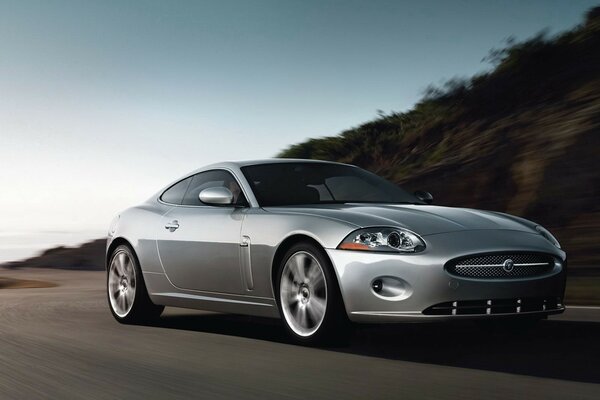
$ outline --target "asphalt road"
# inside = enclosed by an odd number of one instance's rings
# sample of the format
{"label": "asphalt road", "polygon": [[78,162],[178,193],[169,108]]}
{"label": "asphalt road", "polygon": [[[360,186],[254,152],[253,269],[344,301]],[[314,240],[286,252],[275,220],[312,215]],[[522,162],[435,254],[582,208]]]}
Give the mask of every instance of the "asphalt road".
{"label": "asphalt road", "polygon": [[472,325],[415,324],[400,326],[371,326],[358,329],[348,346],[336,348],[308,348],[290,344],[276,321],[245,317],[168,309],[156,326],[125,326],[114,321],[107,308],[103,291],[104,273],[32,270],[9,272],[0,270],[0,276],[54,281],[61,285],[53,288],[0,290],[0,399],[74,398],[91,399],[181,398],[216,399],[406,399],[417,398],[440,399],[500,399],[513,398],[600,399],[600,310],[591,308],[570,309],[562,316],[545,321],[533,331],[512,333],[483,331]]}

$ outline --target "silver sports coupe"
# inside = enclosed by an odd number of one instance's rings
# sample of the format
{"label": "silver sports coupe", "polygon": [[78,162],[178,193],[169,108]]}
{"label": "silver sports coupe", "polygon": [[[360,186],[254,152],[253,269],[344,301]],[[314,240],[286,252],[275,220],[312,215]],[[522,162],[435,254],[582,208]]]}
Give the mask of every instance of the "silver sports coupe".
{"label": "silver sports coupe", "polygon": [[121,212],[110,224],[107,247],[107,294],[111,312],[119,322],[145,321],[159,316],[165,306],[171,306],[279,318],[295,340],[310,343],[343,334],[351,322],[391,322],[472,319],[536,320],[564,310],[562,299],[565,287],[566,255],[553,235],[541,226],[521,218],[497,212],[432,205],[432,196],[426,192],[411,194],[396,185],[358,167],[337,163],[307,160],[275,159],[258,161],[220,163],[201,168],[169,184],[144,203]]}

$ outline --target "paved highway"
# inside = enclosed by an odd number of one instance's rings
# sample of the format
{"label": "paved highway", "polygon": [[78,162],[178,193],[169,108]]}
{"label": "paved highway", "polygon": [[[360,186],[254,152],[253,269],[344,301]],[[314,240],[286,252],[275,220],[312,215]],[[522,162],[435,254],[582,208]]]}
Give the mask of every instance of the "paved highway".
{"label": "paved highway", "polygon": [[429,324],[359,328],[347,348],[308,348],[290,344],[276,321],[245,317],[169,309],[155,326],[125,326],[114,321],[107,308],[103,291],[104,273],[40,270],[0,271],[0,276],[51,281],[60,285],[51,289],[0,289],[0,399],[153,399],[379,399],[504,399],[508,398],[579,399],[600,399],[600,309],[576,308],[542,323],[538,328],[526,333],[484,332],[469,324],[451,325]]}

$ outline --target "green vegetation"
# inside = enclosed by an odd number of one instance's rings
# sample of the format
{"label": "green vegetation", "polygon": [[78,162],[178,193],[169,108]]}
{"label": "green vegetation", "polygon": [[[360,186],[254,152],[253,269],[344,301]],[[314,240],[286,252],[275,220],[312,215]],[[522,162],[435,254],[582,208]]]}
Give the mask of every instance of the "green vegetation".
{"label": "green vegetation", "polygon": [[[585,24],[554,38],[548,38],[544,32],[524,42],[517,43],[512,39],[507,40],[508,47],[492,50],[486,59],[496,65],[492,71],[474,76],[470,79],[451,79],[441,87],[430,86],[421,101],[410,111],[403,113],[380,114],[379,118],[343,132],[339,135],[309,140],[286,149],[278,156],[286,158],[308,158],[346,161],[359,164],[377,164],[395,156],[399,149],[404,157],[410,148],[404,145],[413,144],[415,140],[437,133],[437,138],[443,138],[445,132],[460,125],[480,120],[490,121],[538,106],[543,106],[557,100],[564,100],[564,94],[588,83],[590,76],[597,76],[600,58],[600,7],[589,10]],[[444,145],[444,140],[430,143],[436,150]],[[414,166],[423,166],[415,160]]]}

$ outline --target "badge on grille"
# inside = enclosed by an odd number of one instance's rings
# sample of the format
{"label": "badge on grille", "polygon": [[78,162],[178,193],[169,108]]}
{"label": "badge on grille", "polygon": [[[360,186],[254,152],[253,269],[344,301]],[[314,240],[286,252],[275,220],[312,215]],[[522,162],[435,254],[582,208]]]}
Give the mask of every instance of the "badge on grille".
{"label": "badge on grille", "polygon": [[505,272],[511,272],[514,268],[514,263],[512,259],[509,259],[505,260],[502,267]]}

